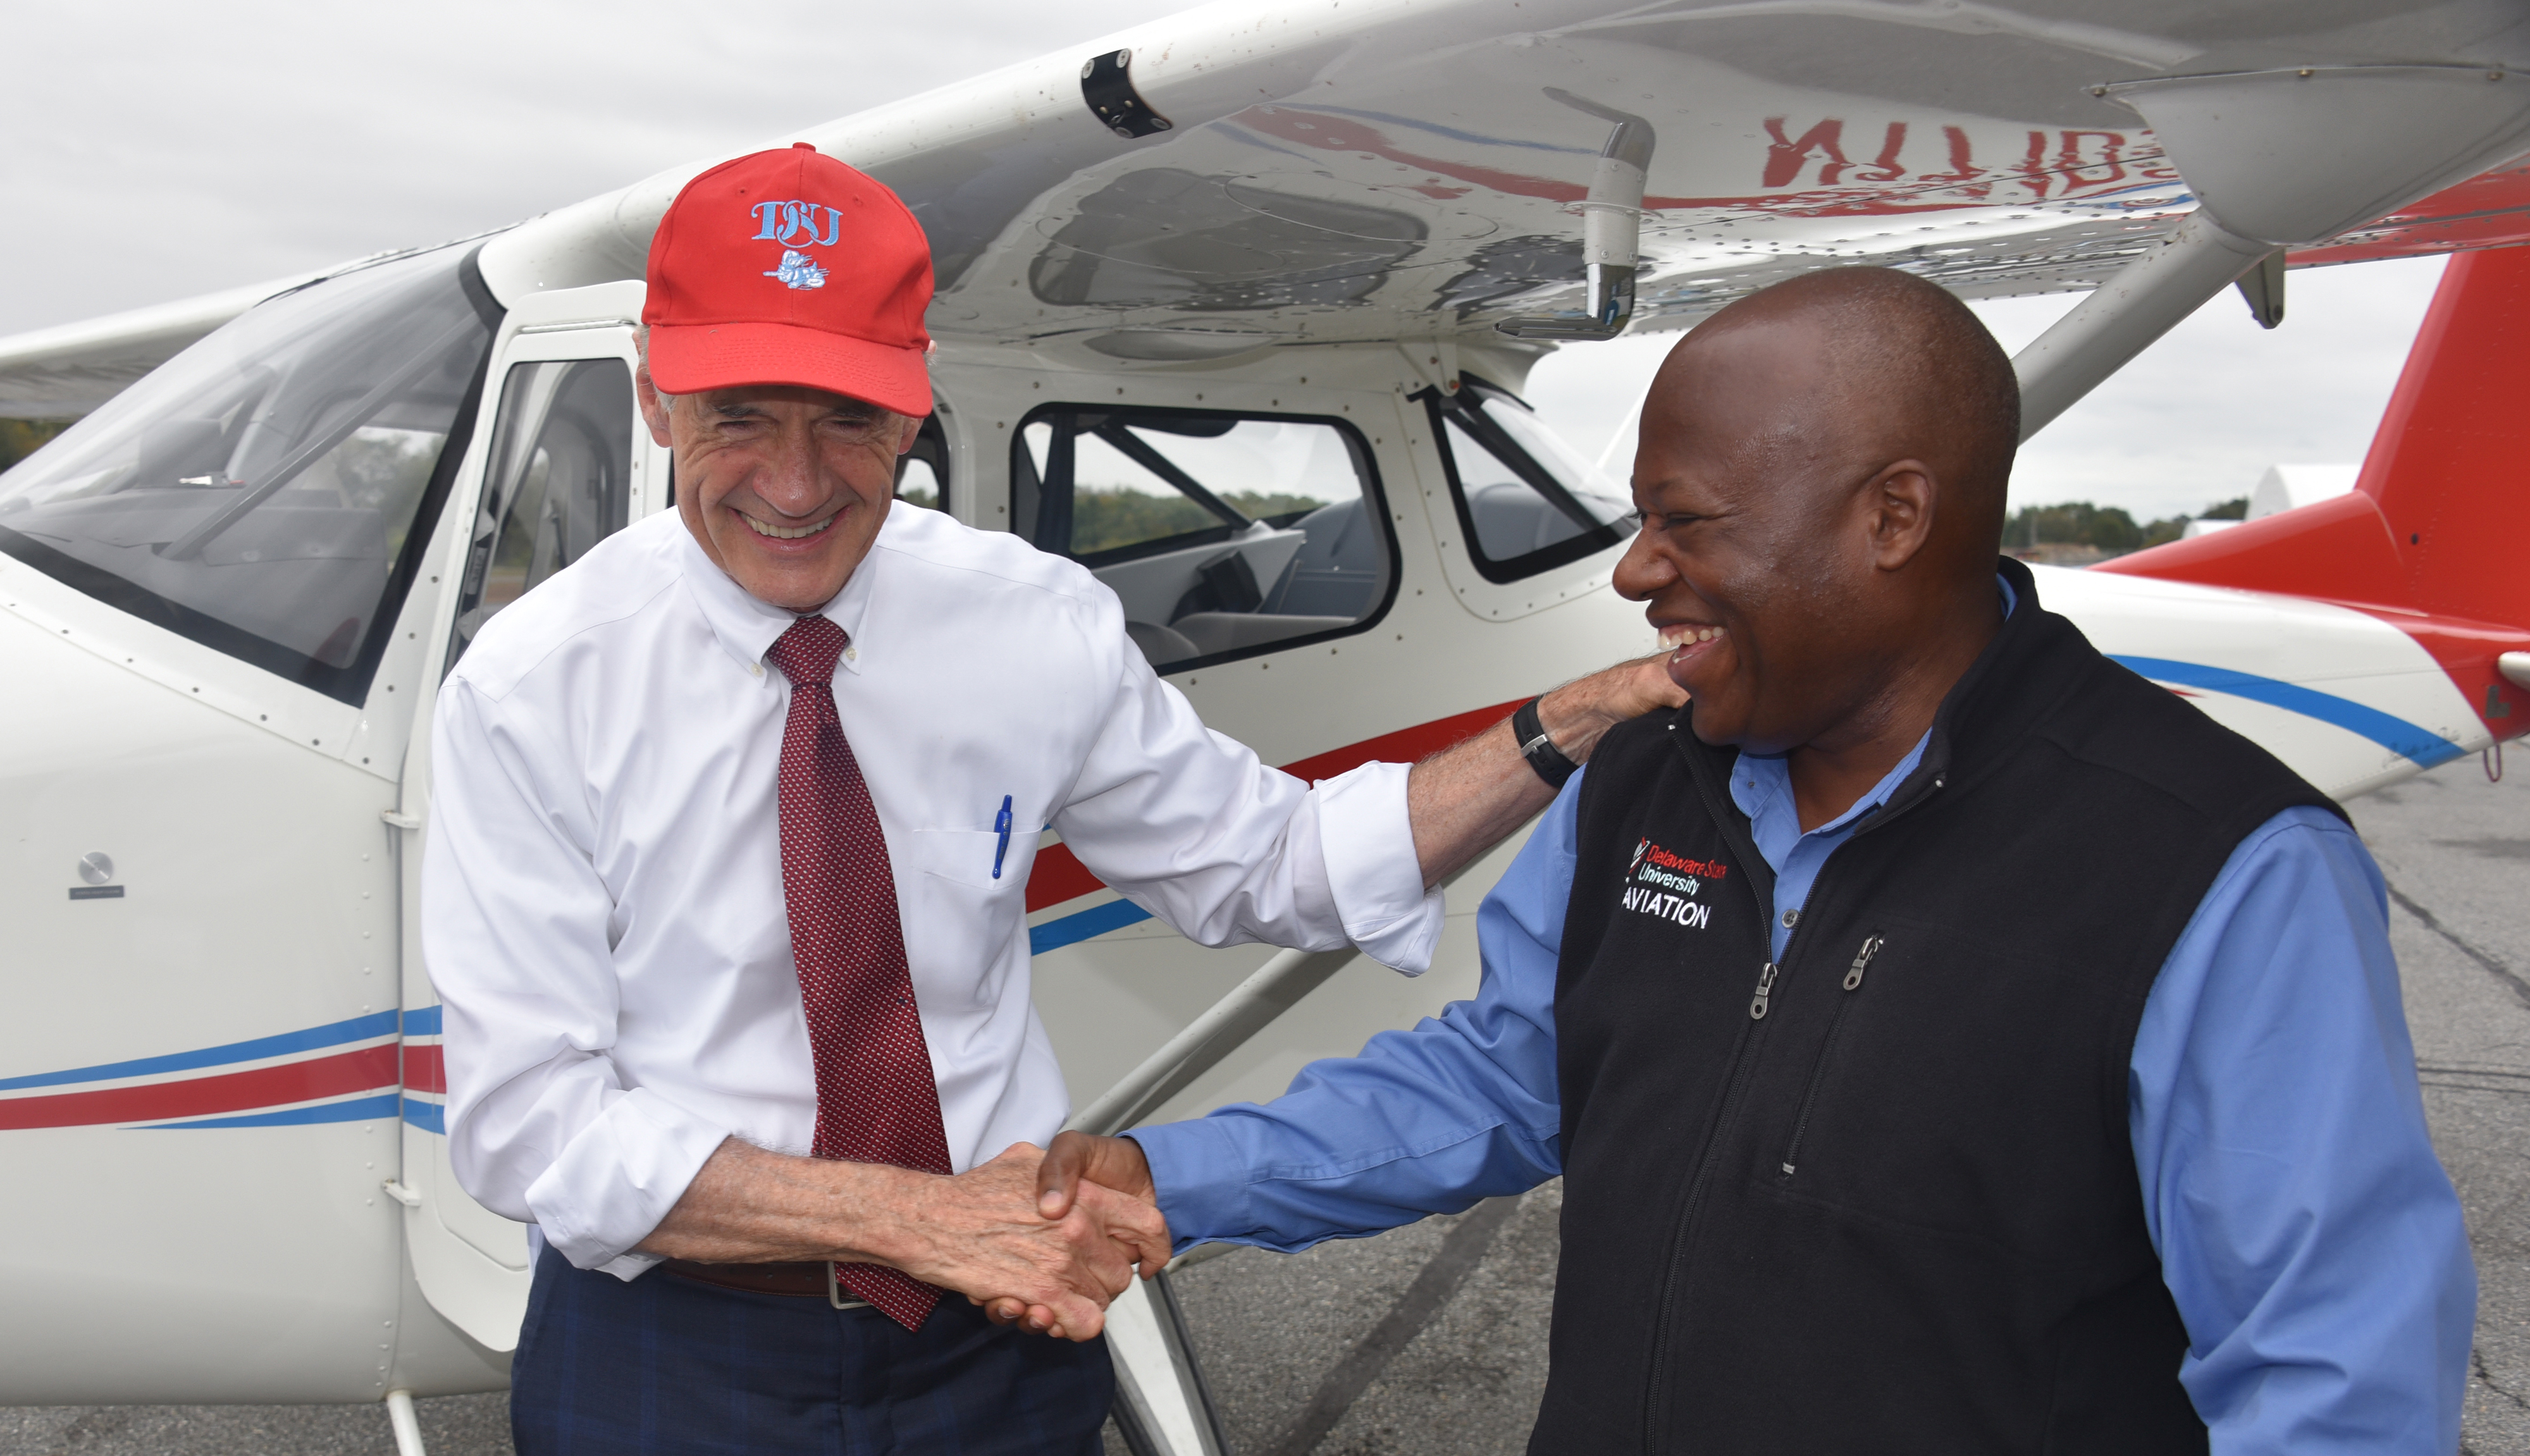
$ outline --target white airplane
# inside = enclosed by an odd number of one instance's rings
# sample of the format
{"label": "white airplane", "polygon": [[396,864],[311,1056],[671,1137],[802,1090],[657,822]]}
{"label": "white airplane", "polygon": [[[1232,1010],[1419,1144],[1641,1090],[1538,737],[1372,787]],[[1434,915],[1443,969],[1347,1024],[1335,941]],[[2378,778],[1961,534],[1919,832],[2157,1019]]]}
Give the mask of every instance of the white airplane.
{"label": "white airplane", "polygon": [[[2355,0],[2330,7],[1880,0],[1327,0],[1206,8],[767,143],[807,140],[897,188],[935,247],[938,405],[903,483],[908,498],[1079,558],[1120,593],[1138,644],[1213,724],[1304,777],[1432,751],[1562,678],[1652,645],[1637,609],[1608,589],[1630,504],[1520,404],[1526,371],[1550,349],[1691,323],[1735,296],[1803,269],[1863,261],[1911,268],[1967,296],[2093,290],[2019,360],[2032,431],[2235,280],[2265,322],[2281,318],[2285,265],[2530,242],[2530,21],[2503,0]],[[485,618],[672,493],[667,458],[635,424],[630,382],[649,230],[699,161],[492,235],[0,343],[0,412],[84,420],[0,479],[0,1402],[388,1402],[405,1451],[419,1452],[410,1397],[502,1388],[528,1283],[525,1231],[468,1200],[449,1170],[436,1001],[410,915],[431,790],[425,724],[437,682]],[[2499,744],[2530,726],[2530,588],[2519,568],[2530,251],[2470,252],[2452,263],[2354,492],[2081,572],[2039,569],[2042,596],[2116,654],[2343,797]],[[1045,841],[1000,893],[1024,902],[1041,1016],[1064,1059],[1080,1125],[1108,1131],[1278,1091],[1298,1068],[1474,990],[1473,908],[1515,845],[1465,872],[1436,970],[1412,981],[1348,956],[1194,949]],[[1138,1451],[1221,1449],[1194,1357],[1163,1282],[1118,1303],[1119,1420]],[[766,214],[767,250],[815,219]]]}

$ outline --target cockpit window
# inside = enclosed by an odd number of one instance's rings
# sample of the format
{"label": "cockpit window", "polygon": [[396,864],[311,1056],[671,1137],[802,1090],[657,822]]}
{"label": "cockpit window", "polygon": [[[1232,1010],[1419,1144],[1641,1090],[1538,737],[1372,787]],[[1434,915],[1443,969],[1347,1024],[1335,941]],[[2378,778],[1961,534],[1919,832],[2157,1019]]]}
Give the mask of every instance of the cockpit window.
{"label": "cockpit window", "polygon": [[1622,542],[1632,532],[1630,492],[1578,456],[1516,397],[1481,379],[1462,375],[1460,388],[1454,396],[1427,389],[1424,394],[1471,558],[1482,576],[1496,583],[1514,581],[1575,561]]}
{"label": "cockpit window", "polygon": [[1359,631],[1378,619],[1392,595],[1398,568],[1370,451],[1355,429],[1339,420],[1054,404],[1027,417],[1013,442],[1014,520],[1039,548],[1076,559],[1119,594],[1129,634],[1157,669],[1169,671]]}
{"label": "cockpit window", "polygon": [[454,664],[490,617],[581,556],[628,522],[634,391],[630,368],[619,359],[521,363],[510,367],[502,388],[481,496],[460,589],[448,667]]}
{"label": "cockpit window", "polygon": [[0,478],[0,550],[112,605],[346,702],[361,701],[457,465],[500,311],[462,250],[446,249],[350,271],[266,302],[191,347]]}
{"label": "cockpit window", "polygon": [[947,512],[951,510],[949,483],[949,447],[938,408],[923,420],[914,444],[898,460],[896,497],[922,508]]}

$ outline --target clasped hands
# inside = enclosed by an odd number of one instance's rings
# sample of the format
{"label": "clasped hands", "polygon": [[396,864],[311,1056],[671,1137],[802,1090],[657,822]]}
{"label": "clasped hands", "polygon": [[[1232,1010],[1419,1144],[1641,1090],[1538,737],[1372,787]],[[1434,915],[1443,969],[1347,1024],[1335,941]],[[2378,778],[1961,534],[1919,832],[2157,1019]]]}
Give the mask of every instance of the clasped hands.
{"label": "clasped hands", "polygon": [[928,1180],[906,1214],[907,1245],[886,1261],[910,1274],[966,1296],[996,1323],[1074,1341],[1093,1339],[1103,1330],[1105,1307],[1139,1278],[1155,1276],[1170,1260],[1171,1239],[1138,1146],[1126,1139],[1096,1138],[1066,1132],[1045,1152],[1023,1142],[962,1175]]}
{"label": "clasped hands", "polygon": [[[1128,1289],[1136,1273],[1147,1280],[1166,1266],[1172,1243],[1165,1220],[1155,1204],[1155,1189],[1143,1151],[1132,1140],[1064,1132],[1057,1136],[1034,1169],[1035,1213],[1050,1225],[1067,1228],[1082,1223],[1105,1232],[1107,1260],[1088,1262],[1106,1292],[1084,1322],[1071,1303],[1037,1301],[1016,1290],[985,1296],[969,1292],[969,1301],[982,1306],[990,1321],[1057,1337],[1085,1340],[1101,1332],[1105,1304]],[[1020,1144],[1004,1154],[1006,1160],[1035,1149]]]}
{"label": "clasped hands", "polygon": [[889,1165],[781,1154],[730,1138],[715,1150],[660,1224],[635,1247],[640,1253],[708,1263],[827,1260],[883,1264],[984,1305],[996,1322],[1077,1340],[1092,1339],[1103,1330],[1105,1307],[1118,1295],[1166,1266],[1172,1244],[1137,1145],[1066,1132],[1047,1153],[1024,1142],[962,1174],[937,1175]]}

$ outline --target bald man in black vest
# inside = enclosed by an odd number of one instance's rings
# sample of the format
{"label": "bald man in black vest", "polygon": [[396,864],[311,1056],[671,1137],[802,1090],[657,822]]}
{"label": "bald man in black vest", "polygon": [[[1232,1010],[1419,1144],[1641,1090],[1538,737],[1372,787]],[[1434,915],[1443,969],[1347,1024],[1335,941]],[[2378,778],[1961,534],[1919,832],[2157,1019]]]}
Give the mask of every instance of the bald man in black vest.
{"label": "bald man in black vest", "polygon": [[[1723,309],[1672,352],[1646,403],[1634,485],[1644,525],[1615,578],[1662,631],[1689,705],[1613,730],[1564,790],[1479,915],[1485,978],[1477,999],[1302,1074],[1285,1097],[1109,1140],[1060,1139],[1040,1170],[1049,1213],[1085,1178],[1158,1201],[1178,1247],[1218,1239],[1292,1250],[1566,1178],[1551,1372],[1532,1452],[2450,1452],[2456,1445],[2475,1281],[2457,1201],[2428,1143],[2376,868],[2336,807],[2265,752],[2099,653],[1999,548],[2019,412],[2010,361],[1955,298],[1906,273],[1857,267],[1807,274]],[[1001,1301],[996,1317],[1042,1324],[1045,1313]]]}

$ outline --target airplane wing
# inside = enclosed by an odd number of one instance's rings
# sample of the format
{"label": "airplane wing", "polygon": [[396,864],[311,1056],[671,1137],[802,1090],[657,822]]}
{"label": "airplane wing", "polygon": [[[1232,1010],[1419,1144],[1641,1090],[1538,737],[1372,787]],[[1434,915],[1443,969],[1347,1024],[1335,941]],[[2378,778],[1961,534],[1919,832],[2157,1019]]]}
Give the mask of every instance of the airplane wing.
{"label": "airplane wing", "polygon": [[190,345],[261,301],[324,275],[316,273],[270,281],[0,339],[0,418],[59,420],[83,416]]}
{"label": "airplane wing", "polygon": [[[2530,169],[2507,164],[2530,140],[2530,81],[2484,59],[2524,49],[2524,19],[2499,6],[2414,7],[2363,0],[2326,12],[2086,5],[2053,18],[1954,0],[1787,0],[1612,5],[1605,0],[1353,0],[1323,11],[1216,4],[790,137],[856,163],[899,190],[930,231],[940,291],[930,322],[944,342],[1025,343],[1079,365],[1180,367],[1276,346],[1422,341],[1435,379],[1450,373],[1457,344],[1518,348],[1686,324],[1745,292],[1823,262],[1874,262],[1915,270],[1970,297],[2092,288],[2210,206],[2249,266],[2279,244],[2300,264],[2530,241]],[[0,414],[78,414],[248,300],[246,291],[0,342]],[[700,161],[526,222],[484,250],[484,274],[502,297],[639,276],[651,226]],[[2341,144],[2304,144],[2333,127]]]}
{"label": "airplane wing", "polygon": [[[2189,172],[2220,182],[2217,213],[2257,252],[2292,244],[2308,263],[2530,241],[2530,171],[2503,166],[2530,142],[2530,84],[2482,63],[2491,43],[2380,3],[2323,36],[2287,15],[2255,23],[2175,7],[2149,21],[2104,6],[2095,21],[2038,19],[1984,5],[1801,0],[1608,7],[1603,0],[1397,2],[1302,15],[1216,5],[798,135],[896,187],[931,232],[940,290],[931,324],[946,339],[1031,343],[1085,364],[1183,364],[1272,346],[1419,339],[1502,344],[1501,324],[1553,318],[1529,339],[1605,336],[1606,308],[1588,312],[1592,261],[1630,268],[1626,328],[1678,327],[1754,288],[1828,261],[1904,266],[1971,297],[2090,288],[2159,243],[2207,200]],[[648,232],[690,167],[529,224],[486,252],[485,270],[553,288],[637,275]],[[2347,134],[2332,164],[2282,163],[2314,126]],[[2186,139],[2178,156],[2153,120]]]}

